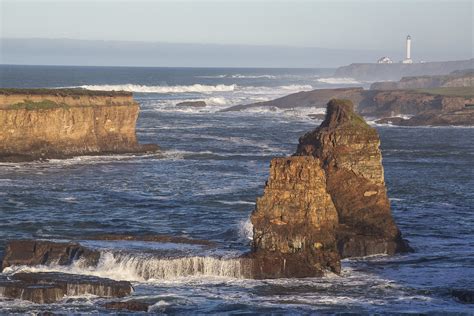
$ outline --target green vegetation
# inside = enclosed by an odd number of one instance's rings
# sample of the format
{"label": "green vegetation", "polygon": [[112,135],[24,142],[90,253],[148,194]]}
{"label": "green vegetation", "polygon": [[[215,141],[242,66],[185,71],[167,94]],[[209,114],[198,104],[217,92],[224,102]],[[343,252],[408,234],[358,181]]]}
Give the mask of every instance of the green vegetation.
{"label": "green vegetation", "polygon": [[425,93],[429,94],[446,96],[461,97],[469,98],[474,97],[474,87],[444,87],[440,88],[418,89],[413,90],[420,93]]}
{"label": "green vegetation", "polygon": [[66,104],[62,103],[57,103],[50,100],[45,100],[37,102],[30,101],[26,100],[26,101],[14,104],[9,106],[8,109],[16,109],[37,110],[41,110],[58,108],[62,108],[66,109],[70,107]]}
{"label": "green vegetation", "polygon": [[33,89],[11,88],[0,88],[0,95],[26,94],[31,95],[42,95],[63,96],[61,97],[69,96],[73,97],[84,96],[132,96],[132,92],[120,91],[96,91],[78,88],[62,89],[51,89],[41,88]]}

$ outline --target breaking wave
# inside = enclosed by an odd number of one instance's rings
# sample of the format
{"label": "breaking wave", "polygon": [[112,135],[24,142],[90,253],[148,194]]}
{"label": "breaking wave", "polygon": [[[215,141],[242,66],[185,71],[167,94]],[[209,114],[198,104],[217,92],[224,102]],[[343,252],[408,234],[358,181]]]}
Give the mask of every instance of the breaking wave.
{"label": "breaking wave", "polygon": [[123,280],[140,282],[158,280],[173,280],[185,277],[218,277],[238,279],[244,278],[244,265],[242,259],[235,257],[191,256],[173,258],[159,257],[151,255],[102,251],[98,262],[96,266],[88,266],[81,258],[69,266],[53,265],[43,265],[30,267],[26,266],[15,266],[6,268],[4,272],[8,273],[25,272],[59,272],[86,275],[109,278],[116,280]]}
{"label": "breaking wave", "polygon": [[87,85],[77,86],[74,88],[81,88],[89,90],[116,91],[123,91],[143,93],[185,93],[194,92],[201,93],[224,92],[228,92],[233,91],[238,87],[234,84],[230,85],[218,84],[220,85],[206,85],[198,84],[188,85],[166,86],[152,86],[132,84],[123,84],[119,85]]}
{"label": "breaking wave", "polygon": [[353,78],[334,78],[331,77],[327,78],[320,78],[316,80],[321,83],[332,84],[361,84],[361,82],[356,80]]}

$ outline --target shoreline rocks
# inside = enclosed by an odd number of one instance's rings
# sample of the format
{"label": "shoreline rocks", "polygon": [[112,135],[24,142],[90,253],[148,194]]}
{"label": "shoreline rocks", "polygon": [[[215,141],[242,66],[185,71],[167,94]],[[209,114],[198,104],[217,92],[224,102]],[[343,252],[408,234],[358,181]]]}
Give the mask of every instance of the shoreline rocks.
{"label": "shoreline rocks", "polygon": [[133,291],[131,283],[127,281],[115,281],[110,279],[90,276],[52,272],[46,272],[30,273],[20,272],[0,279],[0,295],[7,298],[27,300],[39,304],[50,304],[61,300],[66,296],[76,296],[89,294],[101,297],[124,297],[130,295]]}
{"label": "shoreline rocks", "polygon": [[56,158],[60,159],[83,155],[138,153],[152,152],[157,150],[159,146],[151,144],[142,145],[137,142],[135,129],[139,111],[139,105],[134,101],[131,93],[118,92],[91,91],[80,89],[0,89],[0,161],[18,162]]}
{"label": "shoreline rocks", "polygon": [[16,265],[24,265],[28,266],[53,264],[62,265],[70,265],[74,260],[83,259],[86,265],[95,265],[98,261],[100,256],[100,252],[84,247],[78,243],[68,242],[57,242],[42,240],[12,240],[7,243],[4,256],[2,263],[0,272],[4,270],[5,268]]}
{"label": "shoreline rocks", "polygon": [[361,88],[320,89],[295,93],[283,97],[268,101],[242,105],[236,105],[223,111],[240,111],[256,107],[262,107],[270,110],[275,108],[284,110],[301,108],[308,109],[325,108],[327,103],[330,99],[347,99],[351,100],[357,113],[366,117],[384,119],[399,116],[414,116],[418,118],[411,120],[409,126],[442,125],[450,125],[467,126],[474,125],[470,105],[474,103],[474,96],[467,87],[453,88],[409,90],[365,90]]}
{"label": "shoreline rocks", "polygon": [[300,277],[320,276],[327,270],[340,273],[340,258],[359,257],[376,254],[393,254],[412,250],[403,238],[392,217],[386,191],[379,147],[380,141],[377,132],[353,111],[352,101],[346,100],[331,100],[328,104],[326,118],[319,127],[300,138],[297,150],[293,157],[273,159],[270,166],[270,173],[263,196],[257,200],[257,204],[251,218],[254,228],[253,250],[250,256],[254,260],[252,271],[254,278]]}

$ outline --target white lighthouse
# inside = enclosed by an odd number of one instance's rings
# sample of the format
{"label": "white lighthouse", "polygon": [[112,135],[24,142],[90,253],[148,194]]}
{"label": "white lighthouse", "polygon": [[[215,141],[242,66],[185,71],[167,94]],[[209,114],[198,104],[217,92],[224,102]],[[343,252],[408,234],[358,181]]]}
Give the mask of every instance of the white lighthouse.
{"label": "white lighthouse", "polygon": [[411,58],[411,37],[409,34],[406,39],[406,58],[401,62],[407,64],[412,64],[413,62],[413,60]]}

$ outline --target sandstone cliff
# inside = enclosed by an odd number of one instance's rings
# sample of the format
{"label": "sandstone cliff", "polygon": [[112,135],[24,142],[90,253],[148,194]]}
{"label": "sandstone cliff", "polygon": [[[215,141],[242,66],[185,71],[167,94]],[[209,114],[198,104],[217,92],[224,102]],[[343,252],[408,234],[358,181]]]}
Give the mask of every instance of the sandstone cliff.
{"label": "sandstone cliff", "polygon": [[331,100],[328,105],[326,117],[320,127],[301,137],[295,156],[288,158],[278,158],[271,161],[270,173],[263,196],[257,200],[256,208],[251,217],[254,228],[253,253],[254,262],[253,272],[255,277],[301,277],[318,276],[328,270],[338,273],[340,269],[340,258],[364,256],[375,254],[391,254],[410,250],[393,220],[386,191],[379,147],[380,141],[376,130],[367,125],[363,119],[354,113],[352,103],[347,100]]}
{"label": "sandstone cliff", "polygon": [[147,146],[139,145],[136,138],[135,127],[139,112],[139,105],[133,100],[132,93],[91,91],[76,89],[0,89],[0,160],[31,160],[49,158],[61,158],[79,155],[113,153],[140,152],[150,150],[156,150],[156,146]]}

